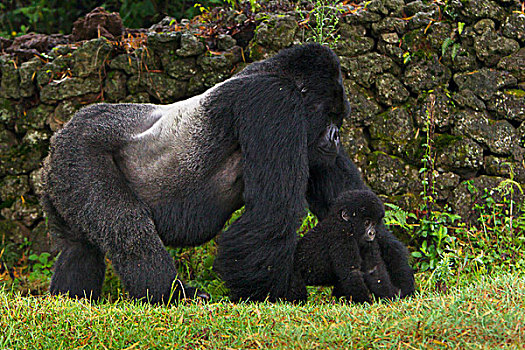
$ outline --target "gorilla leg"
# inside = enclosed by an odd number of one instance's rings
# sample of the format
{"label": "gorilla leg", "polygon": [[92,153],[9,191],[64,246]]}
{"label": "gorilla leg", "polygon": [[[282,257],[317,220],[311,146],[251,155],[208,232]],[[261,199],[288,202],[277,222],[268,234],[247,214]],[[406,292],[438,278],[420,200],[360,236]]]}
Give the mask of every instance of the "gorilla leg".
{"label": "gorilla leg", "polygon": [[54,273],[51,281],[50,292],[52,295],[67,294],[71,297],[83,298],[83,297],[95,300],[100,297],[102,286],[104,280],[106,265],[104,259],[104,254],[98,249],[92,245],[86,242],[76,242],[65,240],[60,240],[61,252],[55,264]]}
{"label": "gorilla leg", "polygon": [[[356,166],[342,150],[333,164],[327,164],[319,165],[310,170],[310,175],[308,183],[307,199],[311,210],[321,221],[327,214],[330,206],[340,193],[348,190],[363,189],[369,189],[364,183]],[[377,229],[377,239],[380,245],[381,253],[392,282],[397,287],[401,290],[401,297],[408,296],[414,292],[414,278],[413,271],[408,262],[408,252],[405,246],[382,224]]]}
{"label": "gorilla leg", "polygon": [[306,302],[308,297],[306,286],[305,282],[301,275],[298,271],[294,271],[291,278],[289,295],[286,299],[290,301],[299,302]]}
{"label": "gorilla leg", "polygon": [[42,197],[42,204],[47,214],[49,229],[58,249],[60,250],[60,254],[55,263],[54,268],[54,273],[51,281],[50,292],[52,295],[67,294],[71,297],[97,299],[100,297],[101,290],[105,275],[106,266],[103,253],[93,245],[83,239],[71,229],[59,214],[48,196],[44,194]]}
{"label": "gorilla leg", "polygon": [[[130,295],[138,299],[147,297],[152,302],[166,301],[170,294],[177,273],[173,260],[164,247],[153,222],[151,211],[131,190],[111,154],[112,148],[119,142],[103,132],[114,130],[109,127],[99,130],[91,130],[100,124],[94,123],[99,118],[108,118],[100,107],[95,106],[84,110],[84,114],[95,113],[94,121],[86,117],[73,119],[55,139],[46,171],[45,209],[48,216],[62,218],[73,230],[60,232],[61,238],[71,242],[84,242],[81,246],[69,244],[65,246],[63,257],[57,261],[56,277],[54,277],[53,290],[73,293],[81,293],[80,287],[98,291],[103,276],[86,280],[79,287],[75,284],[80,273],[86,272],[86,266],[96,265],[97,271],[101,270],[103,254],[107,254]],[[93,249],[86,249],[88,241]],[[76,253],[80,258],[73,258]],[[93,283],[90,289],[88,283]]]}
{"label": "gorilla leg", "polygon": [[392,284],[390,277],[380,253],[379,245],[376,241],[361,249],[361,255],[363,262],[361,269],[362,270],[365,283],[372,294],[377,297],[390,299],[398,296],[400,291]]}
{"label": "gorilla leg", "polygon": [[348,301],[352,300],[350,301],[357,303],[371,302],[370,293],[367,287],[363,278],[363,273],[358,270],[352,270],[345,278],[338,281],[334,286],[332,293],[333,296],[339,299],[339,298],[346,297]]}

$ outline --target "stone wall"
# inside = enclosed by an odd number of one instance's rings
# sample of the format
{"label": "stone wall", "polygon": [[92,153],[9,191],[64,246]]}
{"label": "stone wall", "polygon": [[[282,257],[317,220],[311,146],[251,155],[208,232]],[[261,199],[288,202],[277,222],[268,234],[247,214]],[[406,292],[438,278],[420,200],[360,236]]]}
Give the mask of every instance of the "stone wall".
{"label": "stone wall", "polygon": [[[432,148],[439,205],[447,205],[467,219],[474,199],[461,182],[468,179],[481,188],[492,188],[511,173],[507,164],[512,165],[516,180],[525,184],[525,15],[518,1],[452,0],[440,7],[432,1],[374,0],[358,6],[348,6],[339,21],[339,38],[333,46],[340,57],[353,113],[343,126],[344,146],[360,168],[367,183],[387,200],[411,209],[421,202],[421,169],[428,127],[432,133]],[[35,251],[48,250],[47,232],[38,199],[41,188],[41,164],[48,150],[50,136],[67,122],[75,111],[88,104],[99,102],[137,102],[170,103],[199,93],[234,74],[248,62],[268,57],[282,48],[306,41],[311,35],[303,17],[295,12],[279,14],[260,14],[239,33],[209,37],[203,35],[201,26],[190,23],[179,25],[167,19],[151,30],[124,36],[117,42],[101,38],[60,45],[35,55],[8,53],[1,54],[0,126],[0,242],[20,244],[29,238]],[[245,15],[232,13],[227,20],[238,24],[251,22]]]}

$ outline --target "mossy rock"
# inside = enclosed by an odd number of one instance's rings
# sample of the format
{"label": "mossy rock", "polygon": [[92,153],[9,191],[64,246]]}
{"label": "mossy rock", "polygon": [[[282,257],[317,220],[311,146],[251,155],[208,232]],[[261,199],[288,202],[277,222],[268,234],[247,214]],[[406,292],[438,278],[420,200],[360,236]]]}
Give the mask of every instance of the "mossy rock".
{"label": "mossy rock", "polygon": [[514,157],[498,157],[493,155],[489,155],[484,158],[485,168],[487,174],[497,176],[509,178],[512,172],[514,179],[520,183],[525,185],[525,168],[520,162],[515,160]]}
{"label": "mossy rock", "polygon": [[500,118],[521,122],[525,121],[525,91],[518,89],[510,89],[505,91],[499,91],[495,94],[491,100],[489,100],[487,105],[489,110],[495,111]]}
{"label": "mossy rock", "polygon": [[376,116],[370,126],[369,130],[373,148],[408,159],[415,161],[420,147],[419,142],[416,137],[416,132],[412,118],[407,111],[402,107],[391,109]]}
{"label": "mossy rock", "polygon": [[176,54],[181,57],[197,56],[205,52],[205,47],[199,38],[191,34],[185,34],[187,33],[181,35],[181,45],[179,49],[175,50]]}
{"label": "mossy rock", "polygon": [[98,78],[90,77],[85,79],[76,77],[71,78],[67,78],[60,81],[54,81],[42,87],[40,92],[41,102],[53,104],[52,103],[74,97],[86,95],[92,93],[98,93],[101,89],[101,83]]}
{"label": "mossy rock", "polygon": [[340,24],[340,33],[341,37],[336,43],[334,50],[338,56],[345,56],[349,57],[363,54],[372,50],[375,44],[374,38],[366,36],[366,29],[361,26],[354,26],[343,23]]}
{"label": "mossy rock", "polygon": [[441,172],[454,172],[466,176],[471,176],[477,173],[483,166],[483,147],[474,141],[467,137],[456,135],[443,134],[436,137],[434,143],[436,147],[435,152],[436,156],[435,163],[436,168]]}
{"label": "mossy rock", "polygon": [[11,175],[3,178],[0,182],[0,200],[4,202],[13,200],[16,198],[26,195],[30,190],[29,183],[29,179],[27,175]]}
{"label": "mossy rock", "polygon": [[514,39],[520,41],[523,45],[525,42],[525,15],[521,12],[517,11],[513,11],[506,19],[503,28],[503,33],[506,37]]}
{"label": "mossy rock", "polygon": [[84,78],[93,75],[99,76],[103,70],[104,72],[104,66],[109,63],[114,53],[114,48],[106,38],[102,37],[87,41],[79,48],[72,53],[73,59],[72,72],[74,76]]}
{"label": "mossy rock", "polygon": [[352,80],[367,88],[371,88],[375,84],[377,77],[383,73],[391,72],[394,67],[394,62],[389,57],[373,52],[353,57],[341,57],[341,66],[342,70],[348,72],[348,77]]}
{"label": "mossy rock", "polygon": [[142,74],[143,79],[139,82],[143,84],[147,92],[153,97],[157,99],[162,103],[171,103],[181,99],[187,96],[187,87],[188,83],[174,79],[163,73],[158,73],[146,72]]}
{"label": "mossy rock", "polygon": [[421,187],[418,174],[418,170],[414,167],[404,162],[401,158],[381,152],[376,151],[368,156],[368,164],[363,170],[363,174],[367,184],[375,191],[386,196],[399,195],[412,192],[418,193]]}
{"label": "mossy rock", "polygon": [[73,63],[72,54],[68,54],[63,56],[60,56],[49,62],[43,65],[38,71],[36,75],[37,84],[40,88],[54,81],[58,81],[65,78],[67,76],[71,75],[71,67]]}
{"label": "mossy rock", "polygon": [[370,150],[364,128],[360,127],[355,127],[351,125],[349,121],[345,119],[342,126],[340,131],[341,137],[341,141],[344,148],[348,154],[357,166],[362,169],[367,165],[367,156],[370,152]]}
{"label": "mossy rock", "polygon": [[26,227],[31,227],[39,220],[43,217],[43,212],[40,205],[37,196],[28,195],[16,198],[11,206],[0,209],[0,214],[5,218],[14,222],[18,222],[22,223]]}
{"label": "mossy rock", "polygon": [[[525,81],[525,48],[521,48],[520,50],[513,54],[502,58],[497,65],[498,69],[509,71],[514,77],[520,81]],[[522,16],[525,17],[525,15]]]}
{"label": "mossy rock", "polygon": [[125,73],[118,71],[113,71],[109,73],[104,82],[104,96],[107,101],[112,102],[116,102],[126,97],[127,93],[126,88],[126,83],[127,79]]}
{"label": "mossy rock", "polygon": [[39,105],[21,113],[15,122],[15,130],[20,133],[24,133],[33,130],[43,130],[49,117],[54,111],[54,108],[55,107],[43,104],[39,104]]}
{"label": "mossy rock", "polygon": [[491,67],[497,65],[501,58],[515,53],[521,48],[518,42],[512,39],[507,38],[490,29],[484,32],[480,37],[476,37],[474,46],[478,59],[483,62],[486,66]]}
{"label": "mossy rock", "polygon": [[518,135],[516,130],[507,120],[491,120],[485,113],[470,111],[463,111],[457,115],[457,122],[453,130],[456,135],[467,135],[483,145],[494,154],[505,155],[511,154],[513,149],[518,142]]}
{"label": "mossy rock", "polygon": [[393,75],[389,73],[387,73],[378,77],[376,81],[377,97],[379,101],[388,106],[398,105],[401,104],[407,100],[409,96],[409,92],[399,80]]}
{"label": "mossy rock", "polygon": [[6,57],[1,57],[0,62],[1,81],[0,82],[0,97],[7,98],[18,99],[22,97],[20,89],[20,77],[19,72],[14,61],[10,60]]}
{"label": "mossy rock", "polygon": [[42,61],[36,57],[32,59],[21,64],[19,71],[20,81],[20,95],[25,98],[33,96],[35,93],[35,86],[36,76],[39,71],[43,65]]}
{"label": "mossy rock", "polygon": [[439,87],[447,88],[451,75],[450,69],[440,63],[437,56],[433,56],[430,60],[415,60],[408,65],[404,73],[403,83],[410,88],[413,92],[418,93],[426,90],[430,90]]}
{"label": "mossy rock", "polygon": [[493,97],[497,90],[506,87],[514,87],[517,83],[517,79],[509,73],[507,72],[492,70],[488,68],[483,68],[477,71],[462,73],[456,73],[453,77],[454,81],[458,86],[460,90],[469,89],[485,101]]}
{"label": "mossy rock", "polygon": [[374,97],[373,93],[369,90],[365,89],[347,78],[344,82],[346,92],[351,106],[352,112],[348,118],[347,118],[351,125],[356,126],[370,125],[376,114],[381,113],[382,109]]}

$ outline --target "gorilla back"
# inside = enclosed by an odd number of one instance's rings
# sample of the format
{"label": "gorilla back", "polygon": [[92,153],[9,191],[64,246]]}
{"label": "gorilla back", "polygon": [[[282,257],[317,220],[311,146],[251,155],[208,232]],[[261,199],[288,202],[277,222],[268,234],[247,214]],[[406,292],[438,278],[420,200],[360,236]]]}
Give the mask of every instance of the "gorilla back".
{"label": "gorilla back", "polygon": [[[177,282],[175,264],[163,245],[190,246],[202,244],[217,235],[233,211],[245,204],[246,212],[221,236],[216,266],[235,297],[261,299],[287,298],[295,244],[295,232],[309,200],[312,208],[321,214],[331,197],[348,186],[364,186],[355,167],[339,149],[336,130],[349,110],[342,83],[338,59],[328,48],[312,44],[284,50],[273,58],[252,64],[238,74],[198,96],[169,105],[135,104],[98,104],[81,109],[65,127],[53,137],[49,159],[45,166],[43,204],[52,234],[61,250],[51,284],[51,294],[66,293],[72,296],[97,298],[100,294],[105,269],[104,256],[108,255],[130,296],[156,302],[166,301],[171,293],[192,295],[198,292]],[[324,178],[312,179],[313,167],[324,166],[336,173],[333,180]]]}

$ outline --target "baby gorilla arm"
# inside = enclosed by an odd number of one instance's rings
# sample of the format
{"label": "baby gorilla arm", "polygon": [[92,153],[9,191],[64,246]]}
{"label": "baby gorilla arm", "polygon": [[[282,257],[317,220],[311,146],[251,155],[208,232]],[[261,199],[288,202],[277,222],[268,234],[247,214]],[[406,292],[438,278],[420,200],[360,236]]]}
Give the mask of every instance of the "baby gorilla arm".
{"label": "baby gorilla arm", "polygon": [[361,269],[362,261],[357,243],[354,239],[350,240],[346,239],[336,241],[331,245],[330,254],[330,258],[337,280],[332,293],[336,298],[344,297],[356,303],[371,302],[370,293],[365,283]]}
{"label": "baby gorilla arm", "polygon": [[397,295],[399,295],[399,289],[393,285],[383,260],[380,254],[379,244],[374,240],[361,249],[361,257],[363,260],[361,269],[365,283],[369,289],[376,297],[389,299],[393,298]]}

